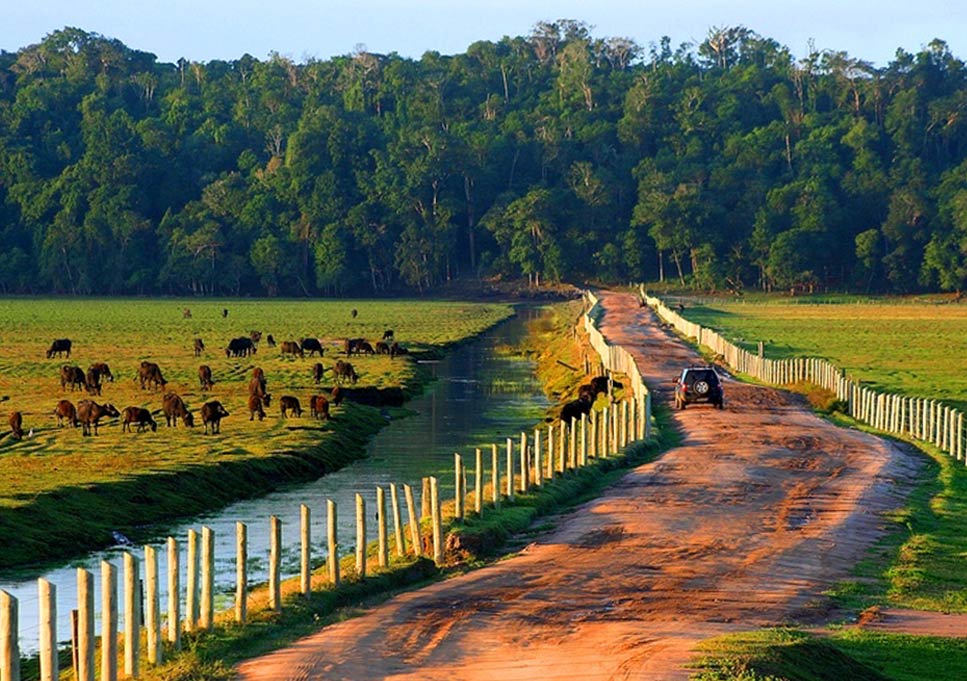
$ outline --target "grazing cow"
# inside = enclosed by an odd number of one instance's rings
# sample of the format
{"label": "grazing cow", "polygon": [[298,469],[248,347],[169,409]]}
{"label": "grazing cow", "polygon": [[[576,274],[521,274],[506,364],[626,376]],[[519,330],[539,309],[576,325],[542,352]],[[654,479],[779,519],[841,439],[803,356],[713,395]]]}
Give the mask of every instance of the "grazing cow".
{"label": "grazing cow", "polygon": [[251,331],[249,335],[250,340],[255,344],[260,343],[262,336],[262,331]]}
{"label": "grazing cow", "polygon": [[258,415],[259,420],[262,421],[265,417],[265,412],[263,408],[263,399],[258,395],[249,395],[248,402],[248,408],[250,412],[250,421],[254,420],[254,416]]}
{"label": "grazing cow", "polygon": [[316,351],[321,358],[324,353],[324,349],[318,339],[312,338],[305,338],[300,341],[300,345],[303,352],[308,352],[310,358]]}
{"label": "grazing cow", "polygon": [[322,380],[325,369],[322,363],[314,363],[312,370],[312,374],[314,382],[317,386]]}
{"label": "grazing cow", "polygon": [[357,354],[365,354],[372,355],[376,353],[373,347],[369,342],[363,340],[356,346]]}
{"label": "grazing cow", "polygon": [[99,419],[105,416],[114,417],[120,416],[119,412],[112,404],[108,403],[100,405],[90,400],[81,400],[77,406],[77,415],[82,427],[82,436],[90,436],[93,426],[93,435],[97,436],[97,432]]}
{"label": "grazing cow", "polygon": [[90,395],[101,395],[100,373],[94,369],[89,369],[86,375],[85,384],[85,388]]}
{"label": "grazing cow", "polygon": [[226,350],[226,357],[242,357],[256,354],[256,349],[255,345],[249,337],[238,337],[230,341]]}
{"label": "grazing cow", "polygon": [[341,388],[337,385],[332,388],[330,392],[330,400],[333,405],[337,406],[341,405],[343,398],[342,392]]}
{"label": "grazing cow", "polygon": [[[608,394],[609,390],[609,376],[598,376],[593,378],[592,378],[589,384],[593,391],[595,398],[599,393]],[[612,380],[611,385],[614,389],[619,389],[623,387],[622,383]]]}
{"label": "grazing cow", "polygon": [[200,365],[198,369],[198,375],[200,383],[200,387],[202,391],[211,390],[214,384],[211,367],[207,365]]}
{"label": "grazing cow", "polygon": [[14,438],[19,440],[23,438],[24,433],[23,432],[22,425],[23,419],[22,412],[18,411],[13,411],[9,417],[9,424]]}
{"label": "grazing cow", "polygon": [[122,417],[122,432],[130,432],[130,424],[137,423],[137,432],[144,432],[147,427],[150,427],[153,432],[157,432],[157,424],[153,418],[149,410],[140,407],[132,406],[128,406],[123,410]]}
{"label": "grazing cow", "polygon": [[223,309],[222,312],[222,316],[223,318],[227,318],[229,313],[228,309]]}
{"label": "grazing cow", "polygon": [[393,340],[394,336],[394,331],[391,329],[387,329],[386,331],[385,329],[382,339],[384,341],[389,341]]}
{"label": "grazing cow", "polygon": [[360,344],[365,343],[365,339],[361,338],[353,338],[351,339],[346,339],[344,342],[344,351],[347,356],[357,353],[358,355]]}
{"label": "grazing cow", "polygon": [[384,341],[379,341],[375,343],[375,350],[376,354],[382,355],[386,354],[390,354],[390,346]]}
{"label": "grazing cow", "polygon": [[86,386],[86,377],[84,371],[79,367],[67,365],[62,365],[60,372],[60,377],[63,391],[69,383],[71,387],[71,391],[82,389]]}
{"label": "grazing cow", "polygon": [[351,316],[354,320],[357,317],[358,313],[357,309],[353,308],[351,311]]}
{"label": "grazing cow", "polygon": [[68,400],[60,400],[55,408],[54,413],[57,417],[59,427],[63,427],[63,423],[65,418],[70,426],[77,427],[78,423],[76,407]]}
{"label": "grazing cow", "polygon": [[283,341],[281,345],[281,355],[283,356],[287,354],[296,355],[304,358],[304,353],[299,343],[295,341]]}
{"label": "grazing cow", "polygon": [[296,397],[290,396],[282,396],[279,400],[281,414],[283,418],[287,417],[287,412],[291,411],[294,416],[301,417],[302,409],[299,401]]}
{"label": "grazing cow", "polygon": [[329,406],[329,402],[325,396],[321,395],[313,395],[310,399],[310,409],[312,417],[326,420],[330,420]]}
{"label": "grazing cow", "polygon": [[248,391],[250,396],[252,395],[256,395],[262,398],[266,405],[268,405],[270,397],[267,393],[266,388],[266,380],[260,368],[256,368],[253,372],[253,375],[249,382]]}
{"label": "grazing cow", "polygon": [[202,338],[195,338],[193,342],[194,356],[197,357],[201,355],[204,352],[205,348]]}
{"label": "grazing cow", "polygon": [[192,318],[192,314],[189,308],[183,308],[183,318],[186,319],[190,319]]}
{"label": "grazing cow", "polygon": [[141,389],[146,389],[151,386],[162,389],[168,384],[164,378],[158,364],[146,361],[142,361],[139,370],[138,378],[140,382]]}
{"label": "grazing cow", "polygon": [[390,355],[391,359],[392,359],[399,355],[403,355],[408,354],[408,350],[397,342],[394,341],[390,347]]}
{"label": "grazing cow", "polygon": [[578,399],[567,403],[562,407],[560,419],[567,424],[571,423],[572,418],[581,419],[582,415],[591,413],[592,403],[585,399]]}
{"label": "grazing cow", "polygon": [[194,427],[194,422],[193,415],[191,414],[181,397],[174,393],[166,393],[163,399],[163,409],[168,427],[177,427],[177,419],[180,417],[186,427]]}
{"label": "grazing cow", "polygon": [[348,378],[353,385],[357,382],[359,377],[351,363],[340,361],[336,362],[332,369],[335,382],[342,384],[343,380]]}
{"label": "grazing cow", "polygon": [[229,416],[229,411],[228,413],[219,401],[211,401],[203,405],[201,409],[202,418],[205,429],[205,434],[208,434],[209,423],[211,426],[211,430],[212,434],[216,434],[220,432],[220,420],[225,417]]}
{"label": "grazing cow", "polygon": [[267,339],[267,343],[269,347],[276,347],[276,342],[274,338],[271,334],[268,334]]}
{"label": "grazing cow", "polygon": [[96,371],[100,378],[106,378],[109,382],[113,382],[114,378],[108,365],[103,362],[98,362],[93,364],[89,367],[89,371]]}
{"label": "grazing cow", "polygon": [[61,356],[62,353],[66,354],[66,358],[70,358],[72,343],[70,339],[55,339],[46,353],[47,359],[51,359],[54,355]]}

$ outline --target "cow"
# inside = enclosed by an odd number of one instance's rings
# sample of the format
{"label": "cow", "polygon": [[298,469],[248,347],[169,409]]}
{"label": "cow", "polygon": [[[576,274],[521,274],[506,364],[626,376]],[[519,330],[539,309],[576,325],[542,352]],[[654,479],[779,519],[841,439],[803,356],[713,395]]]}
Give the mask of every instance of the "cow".
{"label": "cow", "polygon": [[231,340],[226,348],[226,357],[244,357],[250,354],[254,355],[256,352],[256,347],[250,338],[246,337],[239,337]]}
{"label": "cow", "polygon": [[375,352],[379,355],[383,355],[390,354],[390,346],[384,341],[379,341],[375,343]]}
{"label": "cow", "polygon": [[93,435],[96,436],[97,432],[99,419],[105,416],[114,417],[119,417],[120,415],[117,409],[110,403],[99,405],[91,400],[81,400],[77,406],[77,415],[82,427],[82,436],[90,436],[93,426]]}
{"label": "cow", "polygon": [[113,382],[114,378],[108,365],[103,362],[92,363],[88,370],[97,372],[100,378],[106,378],[109,382]]}
{"label": "cow", "polygon": [[205,348],[202,338],[195,338],[193,342],[194,357],[198,357],[204,352]]}
{"label": "cow", "polygon": [[580,420],[583,415],[590,413],[592,406],[591,401],[584,399],[579,399],[566,403],[562,408],[560,418],[564,423],[569,425],[572,419]]}
{"label": "cow", "polygon": [[324,375],[325,369],[322,363],[314,363],[312,370],[312,374],[314,383],[318,385],[321,381]]}
{"label": "cow", "polygon": [[396,356],[401,355],[408,354],[408,350],[397,342],[394,341],[390,347],[390,355],[391,359],[395,358]]}
{"label": "cow", "polygon": [[266,381],[264,377],[261,373],[261,369],[258,369],[259,373],[255,374],[253,371],[253,375],[249,382],[248,391],[250,396],[254,395],[262,398],[265,404],[269,405],[270,396],[266,390]]}
{"label": "cow", "polygon": [[9,417],[9,424],[14,438],[19,440],[23,438],[24,435],[22,427],[23,417],[22,412],[18,411],[13,411]]}
{"label": "cow", "polygon": [[222,316],[222,318],[227,318],[229,313],[228,309],[223,309],[221,314]]}
{"label": "cow", "polygon": [[326,420],[330,420],[329,405],[328,399],[322,395],[313,395],[310,399],[310,410],[312,417]]}
{"label": "cow", "polygon": [[268,334],[267,337],[267,343],[269,347],[276,347],[276,342],[272,334]]}
{"label": "cow", "polygon": [[192,314],[190,309],[188,308],[183,308],[183,318],[186,319],[190,319],[192,318]]}
{"label": "cow", "polygon": [[46,353],[47,359],[51,359],[55,354],[60,357],[63,352],[66,356],[66,358],[70,358],[72,343],[71,339],[55,339]]}
{"label": "cow", "polygon": [[322,357],[324,353],[324,349],[318,339],[312,338],[305,338],[300,341],[300,345],[303,352],[308,352],[310,358],[317,351],[320,357]]}
{"label": "cow", "polygon": [[250,340],[255,344],[257,344],[261,341],[262,337],[262,331],[251,331],[249,335]]}
{"label": "cow", "polygon": [[211,367],[207,365],[200,365],[198,369],[198,375],[200,383],[200,387],[202,391],[211,390],[214,384]]}
{"label": "cow", "polygon": [[334,380],[341,384],[343,380],[348,378],[353,385],[357,382],[359,377],[351,363],[340,361],[336,362],[332,369]]}
{"label": "cow", "polygon": [[291,411],[294,416],[301,417],[302,409],[299,401],[296,397],[290,396],[282,396],[279,401],[282,418],[287,418],[287,412]]}
{"label": "cow", "polygon": [[[598,376],[593,378],[592,378],[589,384],[595,397],[599,394],[609,394],[609,376]],[[619,389],[623,387],[622,383],[612,380],[611,383],[611,387],[615,389]]]}
{"label": "cow", "polygon": [[94,369],[89,369],[85,378],[85,387],[89,395],[101,395],[100,373]]}
{"label": "cow", "polygon": [[250,421],[254,420],[254,416],[258,415],[259,420],[262,421],[265,417],[265,412],[263,408],[263,399],[258,395],[249,395],[248,402],[248,408],[250,412]]}
{"label": "cow", "polygon": [[66,419],[69,425],[76,428],[78,424],[77,412],[75,406],[68,400],[60,400],[55,408],[54,413],[58,420],[58,426],[63,427],[64,420]]}
{"label": "cow", "polygon": [[62,389],[66,390],[67,385],[71,385],[71,391],[82,389],[86,386],[86,377],[84,371],[79,367],[68,365],[62,365],[60,372],[60,376]]}
{"label": "cow", "polygon": [[296,355],[304,358],[304,353],[299,343],[295,341],[283,341],[281,345],[281,355],[283,356],[287,354]]}
{"label": "cow", "polygon": [[389,341],[393,340],[394,336],[394,331],[391,329],[387,329],[386,331],[385,329],[382,339],[384,341]]}
{"label": "cow", "polygon": [[149,410],[140,407],[132,406],[128,406],[123,410],[122,417],[122,432],[130,432],[130,426],[133,422],[137,424],[137,432],[144,432],[147,427],[150,427],[153,432],[157,432],[157,424],[153,418]]}
{"label": "cow", "polygon": [[201,409],[202,418],[205,429],[205,434],[208,434],[209,423],[211,426],[211,430],[212,434],[218,434],[220,431],[220,420],[225,417],[229,416],[229,411],[228,413],[219,401],[211,401],[203,405]]}
{"label": "cow", "polygon": [[354,308],[351,311],[351,316],[354,320],[356,318],[358,314],[358,310]]}
{"label": "cow", "polygon": [[358,354],[365,354],[372,355],[376,353],[372,345],[368,341],[363,340],[358,344],[356,349]]}
{"label": "cow", "polygon": [[168,427],[177,427],[177,419],[180,417],[186,427],[194,427],[194,422],[193,415],[191,414],[181,397],[174,393],[166,393],[163,399],[163,409]]}
{"label": "cow", "polygon": [[359,352],[359,345],[365,342],[365,339],[361,338],[353,338],[351,339],[346,339],[344,342],[344,351],[347,356],[354,354]]}
{"label": "cow", "polygon": [[138,378],[140,382],[141,389],[147,389],[152,385],[158,389],[162,389],[168,384],[164,378],[158,364],[146,361],[142,361],[139,370]]}
{"label": "cow", "polygon": [[343,398],[342,392],[341,388],[337,385],[332,388],[330,392],[330,400],[333,405],[337,406],[341,405]]}

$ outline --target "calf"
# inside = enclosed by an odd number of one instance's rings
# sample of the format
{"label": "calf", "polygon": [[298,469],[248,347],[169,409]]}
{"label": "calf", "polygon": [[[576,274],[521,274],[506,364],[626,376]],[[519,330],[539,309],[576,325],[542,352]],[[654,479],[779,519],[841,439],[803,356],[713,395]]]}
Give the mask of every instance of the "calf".
{"label": "calf", "polygon": [[101,395],[100,373],[94,369],[89,369],[86,376],[85,385],[87,392],[91,395]]}
{"label": "calf", "polygon": [[325,396],[321,395],[313,395],[310,399],[310,409],[312,417],[326,420],[330,420],[329,407],[329,402]]}
{"label": "calf", "polygon": [[249,337],[255,345],[260,342],[262,337],[262,331],[250,331]]}
{"label": "calf", "polygon": [[60,372],[60,376],[62,388],[65,391],[67,385],[71,385],[71,391],[84,388],[86,384],[86,375],[80,367],[66,365],[62,365]]}
{"label": "calf", "polygon": [[302,410],[298,399],[291,396],[282,396],[279,400],[282,418],[287,418],[287,412],[291,411],[294,416],[301,417]]}
{"label": "calf", "polygon": [[63,353],[69,359],[71,351],[72,343],[70,339],[54,339],[46,354],[47,359],[51,359],[55,354],[60,357]]}
{"label": "calf", "polygon": [[77,427],[78,423],[77,412],[75,406],[68,400],[60,400],[55,408],[54,413],[57,417],[59,427],[63,427],[63,423],[65,418],[70,426]]}
{"label": "calf", "polygon": [[276,347],[276,342],[272,334],[268,334],[267,337],[267,343],[269,347]]}
{"label": "calf", "polygon": [[163,409],[168,427],[176,427],[178,418],[182,419],[184,425],[188,427],[193,427],[194,423],[193,416],[185,404],[181,397],[174,393],[167,393],[163,399]]}
{"label": "calf", "polygon": [[24,433],[23,432],[22,425],[23,419],[22,412],[18,411],[13,411],[9,417],[9,424],[14,438],[19,440],[23,438]]}
{"label": "calf", "polygon": [[205,348],[202,338],[194,338],[193,344],[194,356],[197,357],[201,355],[204,352]]}
{"label": "calf", "polygon": [[315,363],[312,369],[312,374],[314,382],[318,385],[321,381],[323,377],[325,370],[324,366],[320,363]]}
{"label": "calf", "polygon": [[250,412],[250,421],[254,420],[256,414],[261,422],[265,417],[265,412],[263,408],[263,399],[258,395],[250,395],[248,399],[248,408]]}
{"label": "calf", "polygon": [[341,388],[337,385],[332,388],[330,392],[330,400],[333,405],[338,406],[342,404],[343,398],[342,392]]}
{"label": "calf", "polygon": [[130,424],[137,423],[137,432],[144,432],[147,427],[151,428],[153,432],[157,432],[157,424],[153,418],[149,410],[140,407],[132,406],[128,406],[123,410],[122,417],[122,432],[130,432]]}
{"label": "calf", "polygon": [[214,383],[210,366],[206,365],[200,365],[198,371],[200,386],[202,391],[208,390],[209,392],[212,388]]}
{"label": "calf", "polygon": [[343,380],[348,378],[353,385],[357,382],[359,377],[351,363],[340,361],[336,362],[332,369],[334,380],[341,384]]}
{"label": "calf", "polygon": [[108,382],[113,382],[114,378],[108,365],[103,362],[93,363],[89,368],[89,371],[94,371],[98,373],[99,378],[106,378]]}
{"label": "calf", "polygon": [[394,341],[390,347],[390,355],[391,359],[395,358],[397,355],[401,355],[408,354],[408,350],[397,342]]}
{"label": "calf", "polygon": [[202,418],[205,429],[205,434],[208,434],[209,425],[211,425],[211,433],[216,434],[220,432],[220,420],[230,414],[228,413],[219,401],[212,401],[203,405],[201,409]]}
{"label": "calf", "polygon": [[281,355],[285,356],[286,354],[297,355],[304,358],[304,353],[299,343],[295,341],[283,341],[281,345]]}
{"label": "calf", "polygon": [[384,341],[389,341],[393,340],[394,336],[394,331],[391,329],[387,329],[386,331],[385,329],[382,339]]}
{"label": "calf", "polygon": [[118,411],[111,403],[100,405],[90,400],[83,400],[78,403],[77,410],[77,415],[82,427],[82,436],[90,436],[93,426],[93,435],[97,436],[98,420],[104,416],[115,417],[121,416]]}
{"label": "calf", "polygon": [[312,338],[305,338],[300,341],[300,345],[303,352],[308,352],[310,358],[314,353],[318,352],[319,356],[322,357],[324,353],[324,349],[318,339]]}
{"label": "calf", "polygon": [[375,352],[379,355],[390,354],[390,345],[383,341],[379,341],[375,343]]}

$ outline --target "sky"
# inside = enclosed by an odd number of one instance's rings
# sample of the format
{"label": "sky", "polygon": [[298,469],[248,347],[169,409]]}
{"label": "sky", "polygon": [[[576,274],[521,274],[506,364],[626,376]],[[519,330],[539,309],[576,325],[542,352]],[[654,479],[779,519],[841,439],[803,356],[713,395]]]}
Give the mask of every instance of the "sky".
{"label": "sky", "polygon": [[645,48],[667,34],[675,47],[684,42],[701,43],[710,28],[741,25],[787,46],[796,58],[807,55],[811,40],[817,50],[839,50],[882,67],[893,58],[898,47],[915,53],[936,37],[946,41],[954,55],[967,60],[967,5],[960,0],[809,0],[556,0],[240,0],[9,0],[4,8],[0,30],[0,49],[11,52],[42,40],[47,34],[67,25],[121,40],[128,47],[153,53],[164,63],[184,58],[192,61],[233,60],[247,53],[262,60],[273,51],[299,62],[352,53],[359,45],[373,53],[395,53],[416,59],[429,49],[445,54],[462,53],[474,41],[528,34],[535,22],[565,18],[583,21],[592,26],[594,37],[630,37]]}

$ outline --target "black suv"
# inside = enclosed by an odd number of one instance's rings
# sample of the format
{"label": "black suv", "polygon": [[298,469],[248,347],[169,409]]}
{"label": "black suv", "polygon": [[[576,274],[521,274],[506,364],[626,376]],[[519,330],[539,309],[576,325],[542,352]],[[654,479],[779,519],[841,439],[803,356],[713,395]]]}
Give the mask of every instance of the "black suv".
{"label": "black suv", "polygon": [[707,366],[703,367],[693,367],[684,369],[680,377],[676,380],[675,391],[675,406],[679,409],[685,409],[687,404],[705,402],[713,404],[721,410],[724,406],[724,388],[714,368]]}

